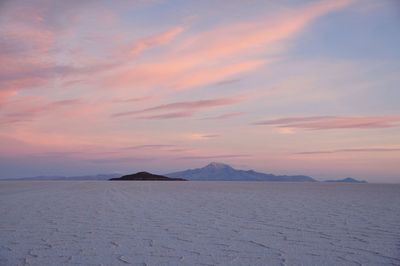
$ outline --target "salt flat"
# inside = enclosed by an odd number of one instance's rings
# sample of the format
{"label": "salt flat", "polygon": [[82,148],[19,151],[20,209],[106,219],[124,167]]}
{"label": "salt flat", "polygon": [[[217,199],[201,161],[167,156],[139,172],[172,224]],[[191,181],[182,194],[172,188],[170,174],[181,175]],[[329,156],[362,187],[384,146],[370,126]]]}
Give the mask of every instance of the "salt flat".
{"label": "salt flat", "polygon": [[221,265],[400,265],[400,185],[356,184],[241,182],[163,182],[29,181],[1,181],[0,189],[0,265]]}

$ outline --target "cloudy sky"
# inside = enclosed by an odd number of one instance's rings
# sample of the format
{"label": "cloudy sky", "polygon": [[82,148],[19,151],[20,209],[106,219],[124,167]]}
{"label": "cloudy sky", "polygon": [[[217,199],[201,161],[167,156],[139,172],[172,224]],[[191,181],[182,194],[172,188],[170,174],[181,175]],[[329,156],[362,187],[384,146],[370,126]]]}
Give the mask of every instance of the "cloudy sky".
{"label": "cloudy sky", "polygon": [[400,4],[394,0],[336,0],[228,1],[148,0],[126,1],[65,1],[7,0],[0,3],[0,178],[42,175],[75,175],[118,172],[123,173],[145,170],[160,173],[202,166],[211,161],[226,162],[238,168],[251,169],[279,174],[307,174],[320,179],[354,177],[376,182],[400,182]]}

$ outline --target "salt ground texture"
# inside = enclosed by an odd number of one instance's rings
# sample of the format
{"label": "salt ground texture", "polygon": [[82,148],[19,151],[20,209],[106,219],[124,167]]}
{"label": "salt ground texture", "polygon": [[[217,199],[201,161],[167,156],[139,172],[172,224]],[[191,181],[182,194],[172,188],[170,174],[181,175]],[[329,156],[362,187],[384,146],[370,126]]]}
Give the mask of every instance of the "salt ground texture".
{"label": "salt ground texture", "polygon": [[161,182],[51,181],[1,181],[0,189],[0,265],[214,265],[400,265],[400,185],[359,184],[291,183],[251,182]]}

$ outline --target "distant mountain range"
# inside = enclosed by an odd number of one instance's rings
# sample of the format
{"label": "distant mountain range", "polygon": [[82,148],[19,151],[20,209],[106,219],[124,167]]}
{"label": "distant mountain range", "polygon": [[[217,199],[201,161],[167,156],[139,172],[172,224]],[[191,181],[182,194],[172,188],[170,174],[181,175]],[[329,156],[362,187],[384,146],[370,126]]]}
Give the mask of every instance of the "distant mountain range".
{"label": "distant mountain range", "polygon": [[85,181],[83,180],[91,181],[89,180],[98,181],[109,180],[109,179],[122,176],[120,175],[122,174],[97,174],[99,175],[94,175],[74,176],[40,176],[28,177],[9,179],[3,179],[6,180],[44,180],[42,181],[49,180],[62,180],[81,181]]}
{"label": "distant mountain range", "polygon": [[[227,164],[212,162],[204,167],[165,174],[164,177],[175,178],[197,181],[263,181],[286,182],[317,182],[317,180],[309,176],[301,175],[276,175],[267,173],[263,173],[252,170],[242,170],[236,169]],[[85,180],[102,181],[108,180],[114,178],[120,178],[122,174],[99,174],[97,175],[73,176],[41,176],[29,177],[14,179],[6,179],[9,180],[70,180],[81,181]],[[328,180],[323,182],[357,183],[366,183],[366,181],[360,181],[353,178],[343,178],[345,179],[333,180]]]}
{"label": "distant mountain range", "polygon": [[357,180],[353,178],[349,177],[346,178],[337,180],[327,180],[323,182],[328,182],[345,183],[367,183],[366,181],[362,180]]}
{"label": "distant mountain range", "polygon": [[184,178],[188,180],[206,181],[265,181],[288,182],[314,182],[318,181],[311,177],[302,175],[276,175],[257,172],[253,170],[240,170],[236,169],[226,164],[213,162],[202,168],[192,169],[183,171],[166,174],[165,175],[169,177],[180,178]]}
{"label": "distant mountain range", "polygon": [[182,178],[172,178],[160,175],[157,175],[146,172],[138,172],[138,173],[127,175],[117,178],[112,178],[108,180],[113,181],[188,181]]}

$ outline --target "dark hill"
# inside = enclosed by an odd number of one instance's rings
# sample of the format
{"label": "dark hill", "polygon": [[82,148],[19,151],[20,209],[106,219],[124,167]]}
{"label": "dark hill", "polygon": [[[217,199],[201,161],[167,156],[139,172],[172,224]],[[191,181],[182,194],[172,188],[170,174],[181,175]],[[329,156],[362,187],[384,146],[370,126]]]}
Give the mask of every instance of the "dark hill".
{"label": "dark hill", "polygon": [[359,180],[349,177],[346,178],[337,180],[327,180],[323,182],[328,182],[332,183],[330,182],[345,183],[367,183],[367,182],[363,180]]}
{"label": "dark hill", "polygon": [[186,181],[185,179],[181,178],[170,178],[165,176],[152,174],[147,172],[138,172],[138,173],[127,175],[117,178],[112,178],[108,180],[113,181]]}

